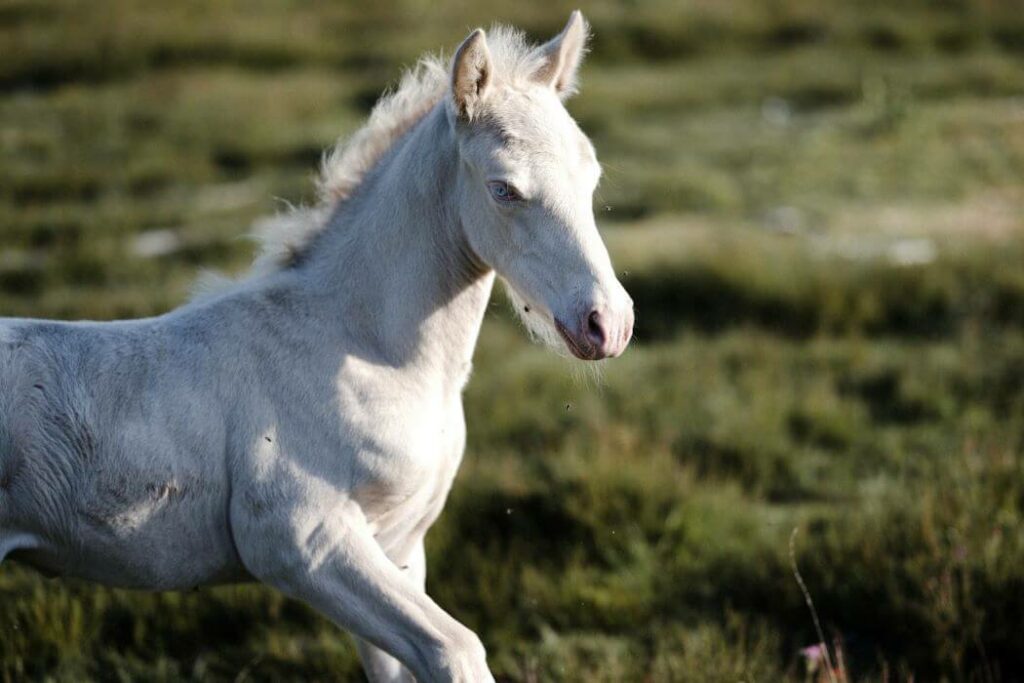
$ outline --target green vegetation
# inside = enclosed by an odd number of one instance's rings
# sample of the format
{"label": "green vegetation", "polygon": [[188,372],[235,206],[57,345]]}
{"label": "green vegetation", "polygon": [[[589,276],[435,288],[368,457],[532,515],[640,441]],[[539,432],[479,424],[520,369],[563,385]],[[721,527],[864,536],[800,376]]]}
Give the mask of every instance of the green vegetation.
{"label": "green vegetation", "polygon": [[[1024,7],[1012,0],[881,3],[729,0],[693,3],[602,0],[586,8],[596,36],[573,111],[593,138],[607,170],[596,205],[607,239],[638,309],[637,344],[595,376],[527,342],[498,298],[485,325],[467,397],[469,448],[448,507],[428,541],[431,593],[453,614],[482,634],[499,677],[508,681],[766,681],[814,679],[797,652],[817,639],[789,563],[789,534],[799,526],[795,555],[829,638],[840,642],[849,680],[1015,681],[1024,677]],[[469,27],[496,19],[514,22],[541,39],[559,29],[571,6],[558,0],[493,6],[456,0],[439,9],[422,0],[339,3],[0,0],[0,314],[102,319],[157,314],[183,301],[200,267],[240,270],[253,254],[242,233],[259,216],[312,198],[311,176],[322,149],[357,125],[380,90],[422,51],[455,45]],[[354,649],[346,636],[308,609],[255,585],[153,595],[98,588],[5,564],[0,570],[0,680],[361,680]]]}

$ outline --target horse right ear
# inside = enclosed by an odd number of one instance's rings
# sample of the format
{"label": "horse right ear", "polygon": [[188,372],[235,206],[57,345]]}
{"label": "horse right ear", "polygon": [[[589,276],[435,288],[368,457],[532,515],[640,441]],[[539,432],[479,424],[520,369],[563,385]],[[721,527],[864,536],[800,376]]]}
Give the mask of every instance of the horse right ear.
{"label": "horse right ear", "polygon": [[571,14],[567,24],[561,33],[553,39],[539,48],[543,63],[535,75],[535,79],[552,87],[561,98],[565,99],[576,92],[577,73],[586,50],[586,45],[589,33],[589,26],[579,10],[575,10]]}
{"label": "horse right ear", "polygon": [[478,28],[472,32],[458,48],[453,59],[452,72],[452,96],[456,114],[461,120],[470,121],[478,111],[492,80],[493,66],[484,31]]}

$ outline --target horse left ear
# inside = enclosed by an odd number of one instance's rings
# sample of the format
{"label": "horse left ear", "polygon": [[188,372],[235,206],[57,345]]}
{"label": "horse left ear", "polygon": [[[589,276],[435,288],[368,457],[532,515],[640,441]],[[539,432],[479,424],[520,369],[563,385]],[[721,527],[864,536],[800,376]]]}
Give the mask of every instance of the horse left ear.
{"label": "horse left ear", "polygon": [[539,48],[544,60],[543,64],[534,76],[537,81],[548,84],[564,99],[575,93],[577,88],[576,76],[586,50],[586,44],[590,28],[579,10],[574,10],[570,16],[568,23],[560,34]]}

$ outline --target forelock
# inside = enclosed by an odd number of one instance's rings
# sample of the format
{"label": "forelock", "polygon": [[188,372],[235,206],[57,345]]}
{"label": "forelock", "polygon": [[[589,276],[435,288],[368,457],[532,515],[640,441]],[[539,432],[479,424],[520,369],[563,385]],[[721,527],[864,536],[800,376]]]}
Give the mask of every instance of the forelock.
{"label": "forelock", "polygon": [[487,35],[487,43],[497,78],[507,86],[522,87],[532,82],[546,61],[535,44],[528,41],[524,33],[512,27],[501,25],[493,25]]}

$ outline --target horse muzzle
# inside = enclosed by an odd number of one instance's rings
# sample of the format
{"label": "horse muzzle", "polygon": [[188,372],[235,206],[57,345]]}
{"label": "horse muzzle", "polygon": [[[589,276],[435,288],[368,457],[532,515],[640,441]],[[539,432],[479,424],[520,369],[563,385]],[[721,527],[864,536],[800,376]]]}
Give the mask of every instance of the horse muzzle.
{"label": "horse muzzle", "polygon": [[579,359],[593,361],[619,356],[624,352],[632,336],[634,321],[633,303],[629,300],[628,305],[617,311],[610,306],[604,305],[590,307],[574,321],[567,323],[555,317],[555,326],[571,353]]}

